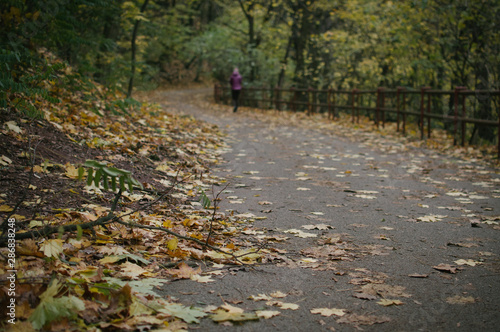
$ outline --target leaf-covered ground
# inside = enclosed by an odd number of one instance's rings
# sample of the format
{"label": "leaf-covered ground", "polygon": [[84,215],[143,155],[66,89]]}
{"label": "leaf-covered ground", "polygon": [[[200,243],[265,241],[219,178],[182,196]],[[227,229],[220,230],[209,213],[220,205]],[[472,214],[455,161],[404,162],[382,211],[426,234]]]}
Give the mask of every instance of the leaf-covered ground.
{"label": "leaf-covered ground", "polygon": [[[115,114],[106,107],[114,102],[103,89],[75,95],[61,90],[64,102],[59,108],[44,108],[44,120],[30,121],[1,112],[0,169],[0,211],[3,221],[9,216],[14,222],[5,224],[2,240],[5,247],[9,226],[27,238],[16,241],[15,261],[9,261],[9,247],[2,248],[1,306],[5,309],[13,297],[16,301],[15,324],[9,324],[9,311],[1,310],[4,326],[15,331],[44,330],[118,331],[137,330],[230,329],[233,324],[244,324],[242,328],[266,330],[378,328],[412,330],[411,326],[444,328],[430,309],[459,318],[457,306],[472,305],[471,313],[482,309],[489,318],[500,310],[497,301],[484,297],[484,285],[476,284],[469,275],[478,276],[492,287],[498,284],[498,173],[492,164],[476,164],[484,153],[451,148],[448,137],[423,142],[395,135],[389,130],[370,132],[368,122],[354,127],[346,118],[333,124],[320,116],[316,117],[244,109],[234,115],[226,107],[209,103],[205,92],[167,93],[161,91],[143,98],[159,102],[159,106],[126,105]],[[78,168],[88,159],[131,172],[144,188],[116,193],[78,179]],[[418,320],[428,313],[425,324],[414,321],[410,327],[401,324],[398,318]],[[109,98],[108,102],[88,97],[94,94]],[[459,321],[452,326],[481,326]],[[431,146],[448,155],[421,149]],[[433,293],[441,288],[448,287],[447,293]],[[210,122],[196,121],[189,113]],[[460,154],[467,158],[453,159]]]}
{"label": "leaf-covered ground", "polygon": [[[224,181],[211,174],[210,168],[221,161],[221,154],[226,147],[222,134],[216,127],[187,116],[172,115],[153,105],[126,104],[110,109],[116,98],[100,87],[75,94],[53,83],[53,90],[64,101],[56,107],[45,104],[43,100],[36,101],[43,114],[43,120],[24,119],[13,113],[1,112],[0,169],[0,211],[2,223],[1,307],[5,308],[15,299],[15,310],[1,310],[3,328],[20,331],[39,330],[137,330],[150,329],[179,330],[203,317],[221,315],[226,309],[208,311],[184,306],[173,299],[159,295],[154,289],[168,281],[189,278],[200,284],[212,281],[200,262],[239,264],[255,262],[260,256],[254,248],[243,243],[236,236],[244,224],[240,217],[219,212],[216,207],[217,201],[211,201],[212,185]],[[102,181],[89,183],[79,178],[78,170],[88,160],[94,160],[111,167],[129,171],[144,186],[133,191],[104,190]],[[7,235],[14,230],[19,234],[14,246]]]}

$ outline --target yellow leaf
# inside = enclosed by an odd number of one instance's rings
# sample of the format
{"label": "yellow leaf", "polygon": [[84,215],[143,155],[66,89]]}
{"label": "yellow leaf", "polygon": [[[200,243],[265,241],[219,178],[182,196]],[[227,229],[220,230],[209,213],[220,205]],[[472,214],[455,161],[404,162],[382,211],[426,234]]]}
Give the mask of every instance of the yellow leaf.
{"label": "yellow leaf", "polygon": [[13,211],[13,208],[7,205],[1,205],[0,208],[0,212],[9,212]]}
{"label": "yellow leaf", "polygon": [[74,166],[69,163],[65,164],[65,166],[66,171],[65,174],[68,178],[72,178],[75,179],[79,177],[78,173],[78,169]]}
{"label": "yellow leaf", "polygon": [[190,277],[192,278],[189,279],[196,281],[200,283],[204,283],[213,282],[216,280],[211,279],[211,276],[201,276],[197,274]]}
{"label": "yellow leaf", "polygon": [[122,274],[123,275],[132,279],[136,278],[147,271],[136,264],[128,262],[124,262],[126,263],[121,264]]}
{"label": "yellow leaf", "polygon": [[405,304],[399,300],[383,299],[381,299],[381,300],[376,303],[382,305],[384,306],[399,305]]}
{"label": "yellow leaf", "polygon": [[264,311],[256,311],[257,316],[261,318],[267,319],[280,315],[280,311],[262,310]]}
{"label": "yellow leaf", "polygon": [[346,313],[346,309],[326,308],[315,308],[317,309],[312,309],[309,311],[313,314],[321,314],[322,316],[329,317],[333,315],[338,316],[340,317],[345,315]]}
{"label": "yellow leaf", "polygon": [[22,133],[22,129],[18,126],[17,126],[16,122],[12,121],[8,121],[10,122],[6,122],[5,124],[9,130],[13,131],[19,134]]}
{"label": "yellow leaf", "polygon": [[164,224],[162,225],[164,228],[168,228],[172,227],[172,221],[170,220],[168,220],[162,223]]}
{"label": "yellow leaf", "polygon": [[170,251],[175,251],[177,249],[178,243],[178,239],[175,237],[171,239],[167,242],[167,246]]}
{"label": "yellow leaf", "polygon": [[40,248],[44,253],[46,257],[55,257],[57,258],[63,251],[63,240],[59,239],[54,239],[52,240],[48,240],[43,243]]}
{"label": "yellow leaf", "polygon": [[4,155],[3,154],[0,158],[0,165],[5,166],[7,166],[12,163],[12,160]]}

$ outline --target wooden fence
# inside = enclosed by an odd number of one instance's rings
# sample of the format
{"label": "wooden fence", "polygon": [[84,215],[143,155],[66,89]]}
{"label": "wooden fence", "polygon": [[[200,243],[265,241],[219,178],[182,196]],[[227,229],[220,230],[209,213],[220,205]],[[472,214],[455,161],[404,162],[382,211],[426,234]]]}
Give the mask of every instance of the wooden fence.
{"label": "wooden fence", "polygon": [[[351,113],[352,123],[359,122],[360,114],[372,118],[377,127],[389,121],[397,123],[397,130],[406,133],[406,124],[410,121],[417,122],[420,132],[421,139],[430,138],[432,128],[441,127],[453,133],[454,144],[465,145],[468,131],[470,139],[481,130],[488,130],[491,137],[496,135],[497,143],[498,159],[500,159],[500,90],[478,90],[472,91],[462,87],[457,87],[453,90],[434,90],[428,87],[423,87],[417,90],[400,87],[396,89],[379,88],[372,90],[321,90],[311,89],[250,87],[242,90],[240,97],[240,105],[264,109],[287,110],[296,112],[303,111],[309,114],[318,113],[327,113],[329,118],[334,119],[340,111]],[[214,88],[214,98],[217,103],[231,103],[231,89],[227,87],[222,87],[216,84]],[[479,116],[482,112],[487,113],[489,118]],[[467,124],[474,124],[471,129]]]}

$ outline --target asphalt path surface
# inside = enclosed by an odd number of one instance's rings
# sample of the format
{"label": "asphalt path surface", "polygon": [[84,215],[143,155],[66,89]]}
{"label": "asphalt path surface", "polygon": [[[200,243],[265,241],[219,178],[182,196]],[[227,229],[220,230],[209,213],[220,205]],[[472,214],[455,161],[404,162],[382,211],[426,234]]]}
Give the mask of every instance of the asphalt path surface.
{"label": "asphalt path surface", "polygon": [[[348,130],[325,126],[300,125],[298,121],[286,120],[290,115],[282,115],[282,121],[270,110],[269,115],[243,108],[234,114],[230,106],[206,107],[211,90],[164,91],[159,100],[167,110],[193,116],[218,126],[226,133],[230,148],[224,155],[225,163],[214,168],[213,173],[228,180],[229,185],[221,195],[220,210],[229,213],[251,213],[259,217],[251,225],[251,229],[267,239],[288,237],[286,241],[268,243],[275,249],[276,260],[253,268],[236,268],[214,282],[206,284],[183,280],[167,284],[164,293],[179,299],[181,303],[201,307],[229,303],[250,312],[259,309],[280,311],[279,316],[237,324],[218,324],[209,319],[190,327],[204,331],[459,331],[500,331],[500,226],[500,170],[466,160],[457,159],[428,150],[409,148],[400,142],[367,133],[354,134]],[[268,295],[278,291],[287,295],[279,301],[297,304],[298,310],[282,309],[248,297],[263,294]],[[311,313],[318,308],[343,309],[330,316]],[[308,230],[307,225],[320,225]]]}

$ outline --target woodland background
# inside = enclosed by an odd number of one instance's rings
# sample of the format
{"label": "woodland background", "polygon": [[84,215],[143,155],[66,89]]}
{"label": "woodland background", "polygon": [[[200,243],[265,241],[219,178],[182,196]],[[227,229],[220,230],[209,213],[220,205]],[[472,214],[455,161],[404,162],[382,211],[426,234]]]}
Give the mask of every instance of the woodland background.
{"label": "woodland background", "polygon": [[[337,89],[392,87],[450,89],[460,85],[472,90],[498,90],[500,70],[500,2],[492,0],[319,1],[257,0],[145,0],[141,1],[105,0],[6,0],[0,1],[0,134],[1,226],[0,246],[7,244],[7,219],[16,219],[17,281],[16,295],[18,330],[68,330],[70,326],[85,329],[131,330],[138,326],[166,326],[173,331],[209,315],[215,322],[258,320],[257,313],[244,314],[227,305],[205,311],[195,307],[187,307],[159,296],[152,289],[172,279],[191,279],[202,284],[215,281],[182,261],[207,259],[222,265],[239,258],[250,264],[264,259],[250,243],[236,237],[254,216],[217,213],[217,196],[211,201],[204,192],[226,181],[209,174],[210,167],[221,160],[221,151],[227,148],[217,127],[133,99],[140,91],[197,84],[205,86],[218,82],[226,85],[234,66],[238,66],[244,78],[244,87],[256,86]],[[478,118],[498,119],[498,107],[478,106]],[[478,132],[482,139],[494,142],[494,130]],[[88,158],[86,185],[79,168]],[[126,177],[130,190],[114,190]],[[0,296],[2,309],[9,297],[2,286]],[[199,101],[204,111],[214,106],[205,101]],[[0,272],[3,281],[7,268],[5,263]],[[7,247],[0,250],[5,261]],[[2,321],[7,313],[0,311]]]}
{"label": "woodland background", "polygon": [[1,65],[2,107],[6,107],[14,93],[37,87],[41,77],[62,67],[45,66],[39,52],[42,47],[78,69],[78,74],[102,84],[116,86],[131,95],[129,88],[131,76],[135,74],[135,85],[141,88],[152,88],[166,83],[173,84],[217,80],[225,83],[234,66],[239,67],[247,85],[285,86],[344,89],[382,86],[429,87],[443,89],[464,86],[470,89],[498,89],[500,70],[500,2],[492,0],[411,0],[397,1],[375,0],[323,1],[255,0],[246,1],[208,0],[109,1],[103,0],[50,0],[44,1],[8,0],[1,3]]}

